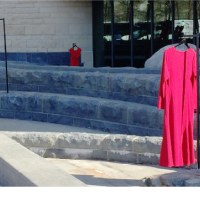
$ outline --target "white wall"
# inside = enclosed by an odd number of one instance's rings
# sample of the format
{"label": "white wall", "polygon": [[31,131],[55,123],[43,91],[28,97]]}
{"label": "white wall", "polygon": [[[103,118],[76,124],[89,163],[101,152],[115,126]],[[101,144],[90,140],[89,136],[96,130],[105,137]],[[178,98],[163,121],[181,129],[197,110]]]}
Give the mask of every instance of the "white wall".
{"label": "white wall", "polygon": [[[0,1],[0,18],[5,18],[6,25],[7,45],[8,52],[67,52],[72,47],[72,43],[76,43],[82,50],[82,62],[84,62],[84,66],[89,67],[93,66],[92,45],[92,1],[56,1],[52,0],[46,1],[38,1],[34,0],[24,1],[7,1]],[[0,23],[0,51],[4,52],[3,43],[3,27]]]}

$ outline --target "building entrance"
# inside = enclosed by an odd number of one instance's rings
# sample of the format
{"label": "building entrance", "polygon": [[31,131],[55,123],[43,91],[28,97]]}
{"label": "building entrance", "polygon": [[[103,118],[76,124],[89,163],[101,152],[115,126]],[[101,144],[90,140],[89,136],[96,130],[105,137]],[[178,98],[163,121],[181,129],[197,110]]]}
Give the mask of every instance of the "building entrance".
{"label": "building entrance", "polygon": [[[177,1],[163,0],[155,1],[141,0],[139,1],[93,1],[93,31],[94,63],[95,67],[109,66],[114,67],[125,67],[130,66],[140,68],[144,67],[145,61],[161,48],[167,45],[176,43],[181,41],[184,35],[190,35],[196,32],[199,28],[199,20],[200,2],[191,0],[183,1]],[[194,43],[193,38],[188,38],[188,43]]]}

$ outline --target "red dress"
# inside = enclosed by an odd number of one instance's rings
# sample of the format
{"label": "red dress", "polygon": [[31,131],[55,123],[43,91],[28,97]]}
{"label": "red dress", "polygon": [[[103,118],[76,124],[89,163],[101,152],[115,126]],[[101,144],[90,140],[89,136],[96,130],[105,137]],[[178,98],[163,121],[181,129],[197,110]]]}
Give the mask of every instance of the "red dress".
{"label": "red dress", "polygon": [[79,59],[81,51],[81,48],[79,48],[76,50],[75,50],[72,48],[69,49],[69,50],[71,54],[70,66],[79,66]]}
{"label": "red dress", "polygon": [[162,142],[159,165],[166,167],[180,166],[194,164],[195,162],[195,156],[193,142],[193,126],[194,110],[197,106],[197,88],[197,80],[196,53],[191,47],[186,51],[179,51],[174,47],[169,47],[164,53],[162,69],[159,92],[158,102],[157,109],[164,109],[163,141]]}

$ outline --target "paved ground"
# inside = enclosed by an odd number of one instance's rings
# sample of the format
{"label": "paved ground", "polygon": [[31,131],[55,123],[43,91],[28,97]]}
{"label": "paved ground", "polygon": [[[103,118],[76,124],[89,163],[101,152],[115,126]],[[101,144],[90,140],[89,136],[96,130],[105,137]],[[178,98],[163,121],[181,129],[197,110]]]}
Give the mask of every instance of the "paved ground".
{"label": "paved ground", "polygon": [[[187,175],[187,178],[194,177],[189,181],[193,183],[188,183],[185,185],[196,185],[200,186],[200,179],[196,180],[195,177],[200,176],[196,171],[189,170],[185,171],[181,168],[164,168],[157,166],[149,166],[133,164],[122,163],[102,161],[86,160],[55,159],[46,159],[50,162],[56,165],[61,168],[65,171],[71,174],[86,184],[90,186],[139,186],[139,180],[148,177],[159,175],[168,176],[164,179],[171,180],[174,172],[178,172],[178,174],[180,181]],[[25,132],[73,132],[96,133],[103,133],[103,132],[82,128],[73,127],[62,125],[30,121],[16,120],[4,119],[0,119],[0,134],[2,130],[3,131],[18,132],[16,131]],[[174,183],[172,180],[172,187]],[[190,173],[194,173],[191,176]],[[156,178],[154,180],[158,182]]]}
{"label": "paved ground", "polygon": [[0,132],[3,131],[13,131],[18,132],[16,131],[25,132],[75,132],[94,133],[100,133],[105,134],[105,132],[97,131],[84,128],[75,127],[63,125],[49,123],[32,121],[19,120],[11,119],[4,119],[0,118]]}
{"label": "paved ground", "polygon": [[59,159],[53,159],[47,158],[48,161],[59,167],[68,173],[74,176],[86,184],[90,186],[119,186],[123,187],[124,186],[128,187],[133,186],[139,186],[139,180],[153,175],[159,175],[177,172],[183,169],[169,168],[164,168],[157,166],[149,166],[133,164],[122,163],[102,161],[86,160],[81,160]]}

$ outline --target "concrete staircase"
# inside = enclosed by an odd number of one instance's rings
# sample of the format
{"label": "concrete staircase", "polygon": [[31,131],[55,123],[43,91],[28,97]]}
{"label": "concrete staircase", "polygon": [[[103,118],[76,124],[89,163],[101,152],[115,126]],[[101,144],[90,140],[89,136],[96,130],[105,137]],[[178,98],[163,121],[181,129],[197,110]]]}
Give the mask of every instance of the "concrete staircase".
{"label": "concrete staircase", "polygon": [[160,78],[160,70],[152,70],[129,68],[120,68],[116,69],[106,68],[96,68],[89,69],[81,67],[41,66],[24,63],[20,63],[8,62],[9,88],[10,91],[7,95],[6,90],[5,70],[4,63],[0,63],[0,117],[5,118],[30,120],[68,125],[72,126],[83,127],[113,133],[144,136],[162,136],[163,116],[163,111],[156,109]]}

